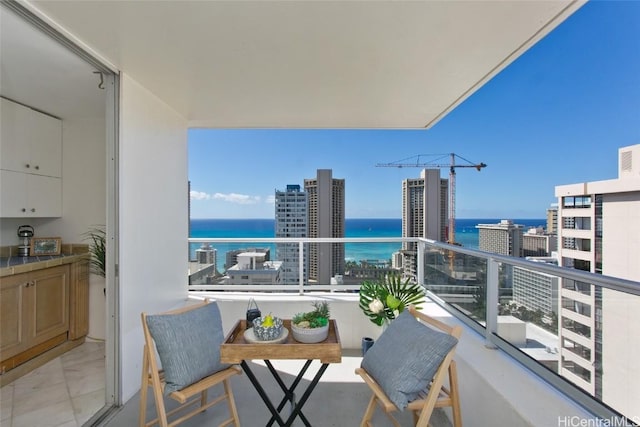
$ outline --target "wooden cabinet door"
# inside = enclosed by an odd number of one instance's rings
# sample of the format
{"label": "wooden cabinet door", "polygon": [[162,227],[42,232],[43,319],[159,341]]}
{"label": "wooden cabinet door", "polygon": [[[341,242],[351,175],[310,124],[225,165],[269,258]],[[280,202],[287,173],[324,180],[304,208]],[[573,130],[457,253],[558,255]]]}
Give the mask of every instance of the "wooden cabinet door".
{"label": "wooden cabinet door", "polygon": [[31,341],[32,345],[38,344],[68,331],[69,327],[69,266],[66,265],[32,272],[32,286],[29,290],[33,293],[28,315],[33,323]]}
{"label": "wooden cabinet door", "polygon": [[27,349],[29,345],[28,338],[30,334],[28,330],[29,326],[26,321],[27,319],[24,309],[25,294],[29,289],[29,279],[27,273],[0,278],[0,356],[3,361]]}

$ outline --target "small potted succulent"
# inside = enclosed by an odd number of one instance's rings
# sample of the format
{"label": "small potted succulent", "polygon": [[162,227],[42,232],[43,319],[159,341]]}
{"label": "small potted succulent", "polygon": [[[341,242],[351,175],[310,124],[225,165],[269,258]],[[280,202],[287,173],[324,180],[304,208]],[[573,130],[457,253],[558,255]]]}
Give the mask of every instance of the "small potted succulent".
{"label": "small potted succulent", "polygon": [[329,303],[325,301],[316,301],[312,303],[314,310],[307,312],[297,314],[293,317],[291,327],[294,339],[303,343],[317,343],[323,341],[327,338],[329,329]]}

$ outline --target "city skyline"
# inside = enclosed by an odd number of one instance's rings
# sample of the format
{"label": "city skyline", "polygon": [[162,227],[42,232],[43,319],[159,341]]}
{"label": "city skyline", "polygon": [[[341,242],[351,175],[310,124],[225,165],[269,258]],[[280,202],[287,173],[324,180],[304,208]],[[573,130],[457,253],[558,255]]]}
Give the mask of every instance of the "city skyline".
{"label": "city skyline", "polygon": [[[459,169],[457,175],[456,217],[461,218],[501,218],[510,219],[543,218],[549,205],[556,202],[554,188],[559,185],[616,178],[618,165],[617,148],[639,143],[640,95],[640,2],[589,2],[557,28],[429,130],[331,130],[276,129],[215,130],[195,129],[189,130],[189,178],[191,182],[191,214],[193,218],[272,218],[274,214],[273,194],[291,184],[302,184],[305,178],[314,176],[317,169],[332,169],[334,178],[345,179],[346,217],[351,218],[400,218],[402,206],[402,180],[420,177],[420,168],[375,168],[376,163],[387,163],[421,154],[444,154],[453,152],[475,163],[483,162],[489,165],[480,172],[470,169]],[[441,169],[441,177],[448,178],[448,169]]]}

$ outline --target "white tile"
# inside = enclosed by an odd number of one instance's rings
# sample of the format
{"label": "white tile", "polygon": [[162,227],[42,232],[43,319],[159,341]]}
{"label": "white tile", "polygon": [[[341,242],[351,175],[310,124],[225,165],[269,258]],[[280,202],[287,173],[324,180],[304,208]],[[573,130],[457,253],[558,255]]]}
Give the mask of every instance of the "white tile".
{"label": "white tile", "polygon": [[10,422],[12,414],[13,399],[14,387],[13,383],[0,387],[0,425],[3,427],[10,426]]}
{"label": "white tile", "polygon": [[73,409],[69,398],[51,405],[31,407],[29,411],[19,414],[14,412],[12,427],[47,427],[63,425],[76,425]]}
{"label": "white tile", "polygon": [[15,389],[14,396],[17,398],[25,394],[30,393],[41,388],[50,386],[54,384],[63,384],[65,380],[63,375],[62,366],[59,358],[57,358],[30,372],[13,382]]}
{"label": "white tile", "polygon": [[82,425],[88,420],[99,410],[105,405],[105,389],[103,388],[98,390],[72,398],[72,404],[78,425]]}
{"label": "white tile", "polygon": [[71,408],[70,399],[66,383],[53,384],[48,386],[41,386],[36,389],[19,389],[17,385],[14,391],[13,416],[16,417],[34,411],[64,402],[68,403],[69,408]]}

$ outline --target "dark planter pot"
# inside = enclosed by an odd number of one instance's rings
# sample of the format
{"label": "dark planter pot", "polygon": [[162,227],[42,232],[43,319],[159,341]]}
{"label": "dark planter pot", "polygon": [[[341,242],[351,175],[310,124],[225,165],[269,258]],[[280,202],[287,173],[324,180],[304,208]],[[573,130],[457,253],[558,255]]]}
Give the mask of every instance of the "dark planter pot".
{"label": "dark planter pot", "polygon": [[364,358],[365,353],[373,346],[374,342],[374,341],[372,338],[368,337],[363,337],[362,340],[362,355]]}

